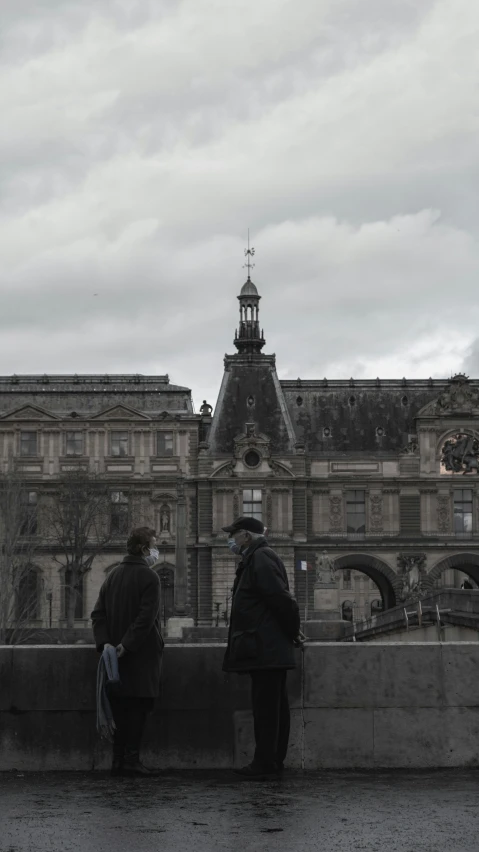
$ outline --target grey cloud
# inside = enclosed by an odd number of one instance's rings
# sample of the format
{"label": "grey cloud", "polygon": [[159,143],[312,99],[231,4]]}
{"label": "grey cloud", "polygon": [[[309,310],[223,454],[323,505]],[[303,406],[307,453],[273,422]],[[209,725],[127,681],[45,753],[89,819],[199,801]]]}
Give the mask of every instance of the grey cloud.
{"label": "grey cloud", "polygon": [[462,0],[427,0],[423,3],[337,0],[333,3],[253,3],[239,15],[236,5],[222,5],[220,17],[210,0],[178,3],[16,3],[16,14],[4,13],[1,97],[5,119],[0,140],[0,285],[3,295],[0,352],[5,372],[54,371],[60,355],[64,371],[167,371],[177,381],[208,395],[220,382],[224,351],[232,351],[246,227],[251,227],[257,251],[254,277],[262,294],[261,315],[270,351],[276,351],[281,376],[369,373],[398,376],[424,369],[428,375],[463,362],[477,329],[478,216],[475,189],[479,163],[472,110],[479,67],[476,46],[466,36],[479,16]]}
{"label": "grey cloud", "polygon": [[476,337],[471,346],[463,362],[462,368],[465,373],[476,378],[479,376],[479,337]]}

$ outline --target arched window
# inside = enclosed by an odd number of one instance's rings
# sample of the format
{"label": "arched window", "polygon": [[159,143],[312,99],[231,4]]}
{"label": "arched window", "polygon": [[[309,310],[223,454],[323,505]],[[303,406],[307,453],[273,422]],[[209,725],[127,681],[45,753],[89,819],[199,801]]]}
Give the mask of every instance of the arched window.
{"label": "arched window", "polygon": [[381,600],[382,599],[374,599],[371,603],[371,616],[377,615],[379,613],[383,611],[383,604]]}
{"label": "arched window", "polygon": [[64,571],[64,615],[66,618],[71,594],[75,594],[75,609],[74,618],[78,620],[83,619],[84,615],[84,575],[80,575],[73,589],[71,587],[72,572],[70,568]]}
{"label": "arched window", "polygon": [[341,606],[342,614],[342,618],[351,622],[353,621],[353,603],[349,600],[345,600]]}
{"label": "arched window", "polygon": [[24,622],[34,620],[39,618],[39,574],[37,570],[34,566],[27,566],[23,569],[18,586],[16,600],[16,615],[17,621]]}

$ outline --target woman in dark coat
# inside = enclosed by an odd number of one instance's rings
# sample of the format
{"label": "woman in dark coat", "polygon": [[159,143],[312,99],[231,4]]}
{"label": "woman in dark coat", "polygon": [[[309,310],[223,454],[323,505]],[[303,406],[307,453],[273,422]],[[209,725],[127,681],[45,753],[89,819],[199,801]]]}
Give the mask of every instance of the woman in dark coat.
{"label": "woman in dark coat", "polygon": [[128,538],[127,547],[128,554],[118,566],[111,571],[100,589],[99,596],[91,615],[97,651],[102,652],[106,644],[117,648],[121,686],[117,693],[110,698],[115,725],[112,774],[152,774],[139,760],[140,747],[147,714],[153,710],[155,698],[159,696],[162,655],[164,644],[160,629],[160,581],[158,575],[148,564],[150,553],[156,542],[156,534],[154,530],[145,527],[134,529]]}

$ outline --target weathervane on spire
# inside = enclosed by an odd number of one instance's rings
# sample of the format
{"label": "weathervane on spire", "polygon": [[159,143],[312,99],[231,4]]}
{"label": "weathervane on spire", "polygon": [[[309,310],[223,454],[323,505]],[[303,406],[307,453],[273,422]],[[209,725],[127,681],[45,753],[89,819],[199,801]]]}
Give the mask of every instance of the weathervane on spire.
{"label": "weathervane on spire", "polygon": [[249,228],[248,230],[248,248],[243,250],[246,258],[247,258],[247,262],[242,267],[248,269],[248,279],[250,279],[250,270],[256,265],[252,263],[250,259],[254,256],[255,252],[255,248],[250,248],[250,243]]}

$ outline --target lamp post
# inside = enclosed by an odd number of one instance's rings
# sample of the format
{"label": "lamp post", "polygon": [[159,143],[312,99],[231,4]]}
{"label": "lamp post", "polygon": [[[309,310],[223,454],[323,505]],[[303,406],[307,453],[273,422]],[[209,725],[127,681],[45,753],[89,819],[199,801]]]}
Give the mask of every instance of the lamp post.
{"label": "lamp post", "polygon": [[49,609],[49,627],[51,630],[52,626],[52,608],[53,592],[51,587],[48,587],[45,591],[45,596],[47,603],[48,601]]}
{"label": "lamp post", "polygon": [[165,561],[165,565],[159,569],[158,574],[160,581],[162,591],[163,607],[163,627],[166,628],[166,591],[172,587],[171,572],[166,566],[166,559]]}

